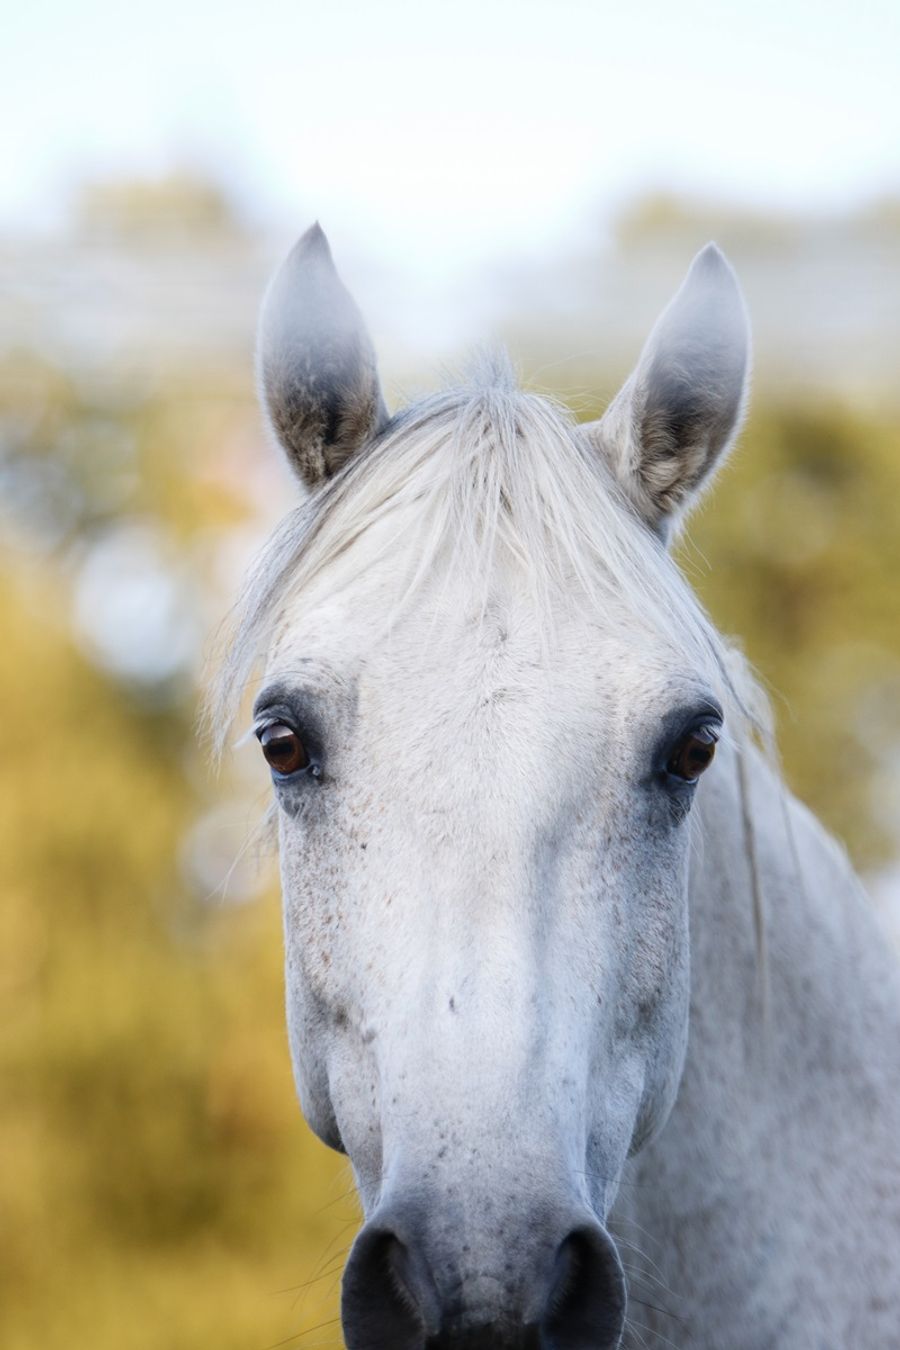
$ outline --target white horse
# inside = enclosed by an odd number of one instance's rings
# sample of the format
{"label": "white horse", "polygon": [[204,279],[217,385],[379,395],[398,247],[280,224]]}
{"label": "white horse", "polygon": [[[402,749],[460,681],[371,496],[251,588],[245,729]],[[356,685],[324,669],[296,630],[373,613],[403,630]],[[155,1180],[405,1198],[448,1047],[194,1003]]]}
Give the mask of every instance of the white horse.
{"label": "white horse", "polygon": [[276,277],[262,310],[260,385],[275,434],[310,493],[276,533],[249,582],[214,704],[220,736],[257,660],[265,665],[253,723],[274,782],[283,881],[288,1023],[299,1098],[313,1131],[351,1159],[366,1217],[344,1270],[342,1320],[349,1350],[527,1347],[584,1350],[656,1342],[694,1350],[881,1350],[900,1345],[900,992],[896,962],[844,854],[783,787],[767,756],[753,684],[716,633],[670,558],[665,542],[734,437],[745,399],[748,327],[738,284],[722,254],[709,245],[655,328],[634,373],[598,424],[579,426],[550,401],[516,389],[503,362],[484,363],[470,383],[388,416],[363,323],[317,226],[302,238]]}

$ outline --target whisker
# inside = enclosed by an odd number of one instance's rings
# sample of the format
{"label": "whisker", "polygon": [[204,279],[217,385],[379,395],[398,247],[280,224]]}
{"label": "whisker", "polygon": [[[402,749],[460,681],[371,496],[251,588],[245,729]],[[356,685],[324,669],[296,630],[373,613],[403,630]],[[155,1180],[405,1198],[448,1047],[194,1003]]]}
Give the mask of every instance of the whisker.
{"label": "whisker", "polygon": [[[348,1243],[340,1248],[337,1252],[331,1252],[334,1245],[344,1234],[349,1224],[345,1224],[327,1245],[314,1270],[313,1275],[304,1285],[298,1286],[299,1291],[292,1305],[292,1312],[298,1308],[302,1311],[304,1301],[312,1284],[332,1274],[336,1266],[339,1268],[348,1255],[352,1243]],[[356,1224],[357,1220],[355,1219],[350,1222]]]}
{"label": "whisker", "polygon": [[683,1317],[667,1309],[645,1300],[640,1299],[631,1295],[629,1290],[629,1300],[637,1305],[670,1318],[678,1322],[683,1326],[687,1326],[687,1320]]}
{"label": "whisker", "polygon": [[630,1319],[626,1319],[626,1333],[629,1337],[636,1336],[642,1347],[647,1350],[647,1342],[637,1329],[637,1327]]}
{"label": "whisker", "polygon": [[643,1270],[634,1265],[631,1265],[623,1261],[623,1268],[631,1278],[651,1283],[659,1287],[662,1292],[670,1295],[674,1298],[679,1298],[678,1294],[660,1278],[649,1271]]}
{"label": "whisker", "polygon": [[[624,1246],[634,1252],[642,1259],[648,1262],[656,1272],[659,1283],[665,1285],[664,1272],[654,1260],[636,1244],[618,1233],[613,1235],[618,1245]],[[669,1292],[674,1294],[674,1291],[666,1285]]]}
{"label": "whisker", "polygon": [[316,1283],[332,1274],[335,1266],[345,1259],[349,1247],[334,1255],[329,1261],[327,1267],[322,1272],[299,1284],[272,1291],[274,1296],[284,1295],[301,1291]]}
{"label": "whisker", "polygon": [[623,1222],[628,1223],[635,1228],[658,1247],[663,1249],[664,1245],[661,1240],[628,1215],[622,1214],[618,1214],[613,1218],[611,1222],[616,1225]]}
{"label": "whisker", "polygon": [[679,1350],[673,1341],[654,1328],[642,1323],[635,1322],[633,1319],[629,1319],[629,1326],[634,1329],[640,1328],[642,1330],[647,1332],[674,1350]]}
{"label": "whisker", "polygon": [[264,1350],[280,1350],[280,1348],[295,1342],[312,1333],[334,1325],[340,1322],[340,1317],[336,1317],[327,1320],[303,1331],[294,1334],[278,1342],[272,1344],[264,1348]]}

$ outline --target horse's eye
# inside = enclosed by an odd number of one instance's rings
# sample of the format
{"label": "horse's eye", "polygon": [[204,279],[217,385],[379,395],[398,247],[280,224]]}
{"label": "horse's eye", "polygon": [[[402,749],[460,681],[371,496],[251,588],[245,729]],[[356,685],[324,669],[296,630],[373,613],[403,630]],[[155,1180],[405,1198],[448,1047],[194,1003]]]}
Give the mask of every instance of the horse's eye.
{"label": "horse's eye", "polygon": [[695,728],[682,738],[675,747],[666,765],[667,773],[675,778],[688,782],[695,782],[713,760],[719,731],[714,726],[701,726]]}
{"label": "horse's eye", "polygon": [[259,741],[265,758],[270,766],[279,774],[287,776],[306,768],[310,765],[309,755],[299,735],[290,727],[284,724],[274,723],[265,727],[259,734]]}

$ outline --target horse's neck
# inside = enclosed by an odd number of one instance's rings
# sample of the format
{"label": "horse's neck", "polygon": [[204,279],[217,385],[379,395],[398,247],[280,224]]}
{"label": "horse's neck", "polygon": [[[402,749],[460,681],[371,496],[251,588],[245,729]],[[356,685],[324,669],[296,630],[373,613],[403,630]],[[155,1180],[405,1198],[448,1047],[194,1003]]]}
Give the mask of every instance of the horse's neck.
{"label": "horse's neck", "polygon": [[763,1100],[771,1102],[773,1081],[797,1088],[797,1074],[852,1075],[853,1067],[881,1054],[884,1020],[897,1017],[899,965],[845,853],[804,806],[794,799],[759,753],[749,747],[726,753],[718,781],[711,778],[700,806],[696,845],[691,860],[690,900],[692,936],[692,1019],[690,1055],[721,1074],[727,1065],[767,1085]]}
{"label": "horse's neck", "polygon": [[[900,1034],[900,987],[897,962],[846,857],[805,808],[791,798],[758,753],[744,751],[746,793],[742,792],[737,754],[727,751],[703,785],[691,862],[692,1004],[688,1052],[678,1100],[661,1135],[630,1163],[620,1196],[621,1233],[658,1263],[665,1251],[668,1283],[684,1292],[686,1312],[705,1316],[708,1330],[685,1343],[723,1347],[751,1345],[727,1330],[729,1317],[755,1318],[762,1344],[807,1344],[806,1339],[766,1340],[765,1319],[787,1316],[797,1301],[797,1274],[825,1233],[834,1250],[866,1241],[878,1206],[877,1184],[868,1181],[870,1196],[861,1195],[860,1172],[868,1178],[892,1164],[900,1131],[896,1048]],[[839,1280],[823,1248],[821,1280]],[[765,1280],[767,1317],[752,1301]],[[762,903],[762,925],[754,911],[754,870]],[[840,1214],[840,1237],[832,1231]]]}

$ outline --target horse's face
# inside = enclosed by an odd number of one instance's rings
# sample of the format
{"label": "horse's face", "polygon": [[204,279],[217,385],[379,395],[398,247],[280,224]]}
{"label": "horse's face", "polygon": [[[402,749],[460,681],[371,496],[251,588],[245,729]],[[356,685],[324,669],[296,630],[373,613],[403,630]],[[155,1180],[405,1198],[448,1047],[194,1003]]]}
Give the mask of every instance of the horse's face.
{"label": "horse's face", "polygon": [[625,1158],[665,1117],[677,1086],[685,1040],[688,997],[686,879],[691,785],[673,772],[719,728],[715,703],[699,678],[673,674],[660,654],[576,620],[559,629],[551,658],[543,657],[527,597],[507,594],[484,617],[446,595],[439,637],[417,608],[385,642],[376,577],[359,594],[313,607],[287,629],[255,706],[257,727],[274,757],[286,923],[289,1027],[301,1099],[312,1127],[351,1157],[370,1221],[421,1252],[442,1303],[461,1282],[479,1315],[493,1305],[527,1308],[526,1321],[539,1319],[542,1275],[571,1229],[593,1233],[589,1244],[604,1273],[596,1297],[616,1301],[619,1271],[595,1224],[607,1214]]}
{"label": "horse's face", "polygon": [[[686,888],[691,800],[722,720],[704,676],[612,605],[600,616],[576,606],[557,614],[549,647],[532,592],[512,565],[497,565],[486,604],[473,596],[470,579],[452,571],[419,585],[386,634],[385,619],[409,566],[401,545],[339,587],[324,577],[286,609],[253,715],[276,785],[285,911],[288,1020],[300,1100],[314,1130],[352,1159],[367,1217],[344,1277],[344,1328],[348,1346],[615,1346],[624,1322],[624,1275],[604,1224],[626,1158],[664,1121],[677,1089],[685,1047],[689,987]],[[610,424],[595,434],[609,454]]]}

